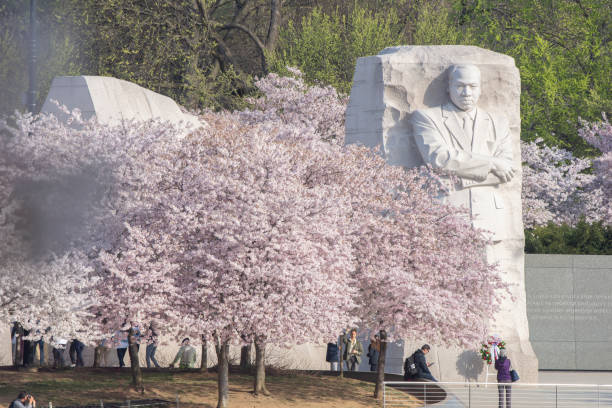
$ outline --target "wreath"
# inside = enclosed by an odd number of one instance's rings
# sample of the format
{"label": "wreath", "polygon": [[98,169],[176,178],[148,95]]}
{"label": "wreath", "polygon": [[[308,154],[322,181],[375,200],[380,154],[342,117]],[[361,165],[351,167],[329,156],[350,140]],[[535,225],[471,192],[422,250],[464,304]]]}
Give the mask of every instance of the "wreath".
{"label": "wreath", "polygon": [[493,359],[497,360],[499,357],[499,349],[506,349],[506,343],[497,335],[493,335],[488,338],[485,343],[482,343],[482,346],[479,352],[481,356],[482,360],[486,361],[489,365],[493,363]]}

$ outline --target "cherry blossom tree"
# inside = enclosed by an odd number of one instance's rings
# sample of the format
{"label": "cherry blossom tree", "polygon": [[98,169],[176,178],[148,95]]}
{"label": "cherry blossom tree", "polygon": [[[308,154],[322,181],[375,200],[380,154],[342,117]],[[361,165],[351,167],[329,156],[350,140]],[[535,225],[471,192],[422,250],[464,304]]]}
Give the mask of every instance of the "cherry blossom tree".
{"label": "cherry blossom tree", "polygon": [[531,227],[548,223],[575,225],[583,216],[587,222],[601,221],[606,225],[612,222],[611,198],[612,194],[611,182],[612,152],[612,128],[605,115],[601,123],[590,123],[583,121],[579,133],[588,143],[600,150],[602,154],[594,158],[577,158],[570,152],[562,148],[545,146],[540,139],[527,143],[523,141],[521,145],[523,163],[523,210],[525,227]]}
{"label": "cherry blossom tree", "polygon": [[592,166],[591,160],[576,157],[569,151],[556,147],[550,147],[542,144],[540,139],[528,143],[522,142],[521,153],[524,164],[523,169],[523,189],[522,193],[523,203],[524,222],[526,227],[545,224],[549,221],[559,224],[565,223],[574,225],[583,215],[589,223],[599,219],[603,202],[603,193],[596,188],[596,176],[584,172]]}
{"label": "cherry blossom tree", "polygon": [[[356,267],[352,283],[359,289],[356,306],[352,311],[363,327],[384,331],[391,337],[408,337],[424,334],[445,343],[472,345],[481,338],[485,329],[482,316],[499,306],[501,292],[505,287],[495,266],[487,264],[485,257],[486,238],[482,231],[474,230],[459,209],[441,204],[435,197],[439,196],[437,178],[426,169],[407,170],[386,165],[382,157],[364,148],[350,146],[336,150],[331,143],[323,149],[335,153],[319,173],[321,182],[338,187],[344,194],[337,199],[352,203],[343,216],[350,220],[344,234],[349,237]],[[314,136],[323,141],[331,141],[342,147],[344,131],[333,131],[333,138],[318,129],[333,129],[330,124],[342,123],[346,101],[338,97],[332,89],[317,87],[311,90],[303,84],[298,72],[296,78],[283,78],[271,75],[258,81],[257,86],[266,94],[254,103],[261,112],[244,112],[252,122],[262,118],[278,122],[277,128],[291,126],[285,133],[296,140],[311,140],[307,129],[314,129]],[[375,392],[377,396],[384,374],[384,356],[379,363],[379,380]],[[295,123],[303,125],[304,130],[296,130]],[[326,112],[313,117],[308,115],[314,112]],[[387,343],[383,343],[382,357]]]}
{"label": "cherry blossom tree", "polygon": [[344,119],[348,97],[337,93],[336,89],[331,86],[308,85],[304,83],[302,73],[294,68],[288,68],[294,77],[284,77],[271,73],[255,82],[256,86],[263,95],[258,98],[249,98],[254,108],[244,111],[242,117],[249,123],[255,123],[266,120],[279,121],[289,126],[284,131],[291,133],[287,137],[300,138],[304,135],[311,135],[316,134],[318,138],[340,145],[344,145]]}
{"label": "cherry blossom tree", "polygon": [[[254,341],[256,346],[255,393],[265,393],[265,345],[329,341],[346,325],[355,323],[375,329],[388,329],[390,336],[407,337],[417,332],[449,342],[466,343],[481,338],[482,317],[497,306],[503,285],[495,268],[485,262],[486,236],[473,229],[460,211],[435,200],[438,183],[426,169],[405,170],[387,165],[380,155],[362,146],[343,146],[343,114],[346,101],[331,88],[305,86],[300,78],[282,78],[271,75],[257,82],[263,96],[252,100],[253,110],[202,114],[207,125],[182,138],[166,123],[125,123],[117,127],[102,126],[90,121],[80,121],[80,130],[72,131],[49,118],[23,122],[16,133],[24,144],[10,146],[31,176],[54,182],[85,174],[95,187],[87,204],[85,235],[70,227],[66,247],[84,252],[98,279],[94,294],[99,303],[90,309],[110,328],[125,321],[159,319],[166,328],[194,335],[206,334],[216,341],[219,355],[219,407],[228,406],[228,345]],[[140,381],[134,373],[135,386]]]}
{"label": "cherry blossom tree", "polygon": [[604,113],[600,123],[590,123],[582,120],[582,127],[579,131],[579,135],[590,144],[598,149],[602,154],[593,160],[593,166],[596,179],[594,184],[600,189],[603,196],[603,202],[599,212],[605,224],[612,224],[612,126]]}
{"label": "cherry blossom tree", "polygon": [[[147,123],[125,122],[117,126],[102,125],[93,120],[83,121],[78,111],[69,112],[69,126],[48,115],[33,116],[17,114],[13,126],[3,121],[2,128],[8,136],[1,139],[3,147],[0,168],[3,174],[0,195],[2,202],[2,237],[0,243],[4,289],[19,287],[30,305],[14,304],[6,309],[3,318],[17,321],[41,332],[48,327],[54,337],[77,338],[87,343],[94,343],[118,328],[117,319],[129,317],[131,309],[108,308],[109,301],[100,290],[111,282],[108,271],[101,268],[100,256],[112,251],[126,233],[124,214],[137,215],[134,206],[138,180],[147,171],[146,163],[139,159],[141,150],[159,146],[164,139],[167,145],[178,139],[176,129],[168,124],[153,121]],[[132,358],[132,365],[137,364],[137,359]],[[45,280],[51,283],[40,286]]]}
{"label": "cherry blossom tree", "polygon": [[[155,155],[140,154],[149,167],[148,172],[160,176],[140,178],[139,201],[133,208],[146,208],[143,218],[130,217],[129,237],[114,256],[102,256],[107,271],[126,282],[111,286],[115,295],[103,297],[119,299],[157,280],[168,284],[165,309],[174,310],[187,330],[213,334],[219,349],[219,406],[227,406],[227,346],[255,340],[257,373],[254,391],[265,394],[264,371],[265,345],[331,340],[346,324],[376,322],[375,328],[398,326],[397,336],[410,332],[422,319],[424,327],[443,327],[457,339],[480,338],[481,316],[495,304],[497,297],[492,291],[502,286],[494,276],[482,280],[483,273],[496,273],[483,259],[484,238],[451,208],[432,199],[429,175],[388,166],[380,156],[365,148],[328,142],[342,140],[342,134],[324,138],[312,122],[291,120],[283,104],[294,104],[294,98],[282,96],[279,84],[275,100],[285,100],[273,109],[258,100],[260,109],[233,113],[207,113],[202,117],[210,126],[185,138],[176,150],[166,147],[164,164],[156,164]],[[448,294],[476,298],[457,310],[457,316],[469,308],[468,319],[452,319],[459,331],[443,325],[440,313],[446,308],[426,310],[424,305],[434,297],[448,304]],[[443,231],[465,234],[471,246],[456,246],[462,239],[454,237],[456,268],[470,272],[467,285],[458,274],[452,280],[446,277],[449,240],[443,241],[436,236]],[[372,287],[383,288],[381,274],[390,279],[388,288],[399,303],[385,301],[383,292],[372,292]],[[160,307],[132,305],[142,317]],[[362,297],[381,304],[380,309],[350,300]],[[303,108],[324,109],[314,102],[302,104]],[[301,116],[299,108],[290,115]],[[414,242],[424,238],[422,246]]]}
{"label": "cherry blossom tree", "polygon": [[[329,340],[350,317],[350,298],[355,292],[349,285],[348,271],[353,269],[349,241],[342,235],[346,221],[341,215],[349,204],[338,200],[334,189],[315,183],[323,164],[331,158],[322,149],[303,150],[304,145],[281,137],[276,123],[241,125],[237,114],[220,113],[204,115],[209,127],[186,138],[161,178],[143,180],[140,189],[149,208],[136,234],[133,226],[119,257],[102,256],[102,261],[114,277],[128,279],[106,288],[124,298],[128,291],[151,286],[152,277],[162,276],[177,291],[167,290],[168,305],[182,320],[183,329],[198,333],[213,333],[220,350],[220,406],[226,406],[227,366],[223,351],[230,345],[255,340],[259,375],[255,389],[257,393],[268,393],[263,382],[265,344],[285,344]],[[139,300],[132,315],[160,309],[156,307],[142,307]],[[314,139],[323,149],[333,146]],[[159,259],[162,266],[158,275],[155,259]]]}
{"label": "cherry blossom tree", "polygon": [[71,258],[76,255],[67,255],[60,258],[36,263],[12,261],[2,265],[2,274],[0,278],[0,296],[3,300],[0,312],[0,321],[7,322],[18,321],[24,329],[31,331],[29,338],[36,340],[44,336],[46,342],[53,344],[59,338],[95,339],[99,334],[96,325],[90,321],[95,317],[89,311],[96,301],[90,297],[92,287],[91,270],[87,264]]}

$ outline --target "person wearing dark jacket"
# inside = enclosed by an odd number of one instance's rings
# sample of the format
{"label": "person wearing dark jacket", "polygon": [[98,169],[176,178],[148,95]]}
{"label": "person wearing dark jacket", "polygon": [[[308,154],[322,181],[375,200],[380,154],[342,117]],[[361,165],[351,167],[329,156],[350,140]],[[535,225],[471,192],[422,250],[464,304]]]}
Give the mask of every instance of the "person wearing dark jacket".
{"label": "person wearing dark jacket", "polygon": [[504,392],[505,394],[505,408],[511,408],[511,377],[510,373],[511,361],[507,357],[506,349],[500,349],[499,353],[499,357],[495,362],[495,367],[497,371],[498,391],[498,408],[504,408]]}
{"label": "person wearing dark jacket", "polygon": [[339,356],[338,355],[338,347],[337,343],[331,343],[331,342],[327,344],[326,359],[326,361],[330,363],[330,371],[338,371]]}
{"label": "person wearing dark jacket", "polygon": [[369,358],[370,371],[376,372],[378,367],[378,362],[380,354],[380,335],[376,334],[368,347],[368,353],[367,355]]}
{"label": "person wearing dark jacket", "polygon": [[69,354],[71,361],[71,367],[83,367],[84,365],[83,355],[82,354],[85,347],[84,343],[81,342],[77,339],[73,339],[69,349]]}
{"label": "person wearing dark jacket", "polygon": [[414,352],[413,356],[416,367],[418,371],[414,378],[417,379],[426,379],[431,381],[438,382],[437,381],[430,372],[429,367],[434,363],[426,363],[426,354],[428,354],[430,350],[430,346],[425,343],[422,347]]}

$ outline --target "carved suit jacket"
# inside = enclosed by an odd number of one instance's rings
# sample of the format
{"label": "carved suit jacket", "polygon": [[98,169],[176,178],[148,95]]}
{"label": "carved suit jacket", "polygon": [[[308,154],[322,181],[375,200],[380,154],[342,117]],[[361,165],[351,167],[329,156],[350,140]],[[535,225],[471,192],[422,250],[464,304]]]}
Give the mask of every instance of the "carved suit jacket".
{"label": "carved suit jacket", "polygon": [[442,169],[457,176],[456,183],[448,176],[441,177],[450,193],[443,200],[458,206],[469,208],[474,226],[494,232],[494,240],[498,240],[508,238],[508,226],[503,224],[509,222],[511,216],[508,212],[502,196],[499,191],[500,179],[491,173],[493,156],[512,161],[513,157],[510,132],[507,120],[502,116],[495,116],[478,107],[474,121],[473,137],[471,141],[464,131],[457,115],[458,109],[451,102],[441,106],[415,111],[411,119],[414,141],[424,161],[436,169]]}

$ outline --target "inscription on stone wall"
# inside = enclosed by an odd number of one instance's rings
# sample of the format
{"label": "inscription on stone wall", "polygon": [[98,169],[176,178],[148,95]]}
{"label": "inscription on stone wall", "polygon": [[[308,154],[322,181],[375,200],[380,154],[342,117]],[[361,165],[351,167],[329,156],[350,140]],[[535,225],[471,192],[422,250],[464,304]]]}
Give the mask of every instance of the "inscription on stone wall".
{"label": "inscription on stone wall", "polygon": [[609,315],[612,311],[612,295],[541,294],[530,295],[528,292],[527,299],[527,307],[529,319],[538,320],[557,320],[594,321],[598,320],[604,315]]}

